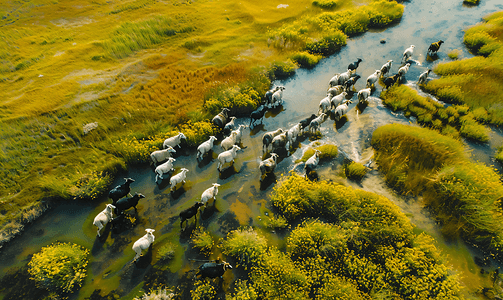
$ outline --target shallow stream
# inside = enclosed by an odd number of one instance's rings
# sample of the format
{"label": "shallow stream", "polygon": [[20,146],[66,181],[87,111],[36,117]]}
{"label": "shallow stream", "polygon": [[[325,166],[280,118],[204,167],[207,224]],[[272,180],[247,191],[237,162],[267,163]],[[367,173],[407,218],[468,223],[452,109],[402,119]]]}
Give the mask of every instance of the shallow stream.
{"label": "shallow stream", "polygon": [[[283,109],[266,114],[262,124],[252,130],[246,129],[242,142],[244,149],[238,153],[235,164],[219,175],[216,159],[197,162],[194,151],[182,150],[175,155],[175,171],[183,167],[188,168],[187,182],[182,189],[171,196],[167,180],[160,185],[156,184],[152,166],[136,166],[117,178],[113,186],[123,182],[122,176],[136,179],[131,190],[145,195],[138,206],[138,215],[132,210],[127,212],[137,218],[138,226],[118,233],[107,230],[101,239],[96,238],[96,227],[92,225],[93,219],[110,201],[104,198],[97,202],[64,204],[54,208],[27,228],[24,233],[0,250],[0,277],[11,273],[27,264],[32,254],[55,241],[74,242],[91,249],[89,273],[81,290],[75,293],[70,299],[83,299],[89,297],[98,288],[102,296],[114,290],[116,294],[126,297],[150,282],[162,279],[167,285],[174,286],[184,274],[200,265],[203,257],[190,248],[190,233],[195,227],[194,219],[190,219],[187,230],[181,231],[178,216],[179,212],[199,200],[202,192],[216,182],[220,184],[218,197],[199,217],[198,225],[202,225],[212,233],[216,240],[242,225],[251,225],[264,228],[260,219],[270,212],[268,202],[269,196],[276,183],[272,180],[261,184],[258,167],[262,154],[262,133],[280,128],[288,129],[307,116],[317,112],[319,101],[325,97],[329,79],[337,72],[344,72],[349,64],[359,58],[364,59],[356,72],[362,77],[355,85],[356,92],[365,87],[366,78],[389,59],[393,59],[392,74],[397,72],[404,49],[413,44],[415,48],[412,65],[406,76],[407,84],[417,89],[416,82],[419,74],[441,62],[449,60],[447,53],[454,49],[463,50],[462,57],[472,57],[462,44],[464,28],[479,22],[488,13],[503,9],[503,3],[498,0],[482,0],[479,6],[463,6],[461,0],[415,0],[405,3],[406,8],[401,22],[382,31],[374,31],[349,39],[346,47],[311,70],[299,69],[292,78],[274,83],[285,86]],[[330,119],[321,125],[322,143],[335,143],[339,150],[339,159],[321,164],[317,170],[320,179],[342,181],[351,186],[384,195],[401,208],[415,226],[418,232],[424,231],[433,236],[446,258],[447,263],[459,276],[469,299],[484,299],[474,293],[477,289],[493,286],[487,273],[499,267],[494,263],[483,268],[474,263],[474,257],[480,254],[458,241],[445,241],[432,218],[421,206],[420,199],[406,198],[396,194],[385,185],[382,175],[370,161],[373,153],[370,143],[373,131],[380,126],[391,123],[414,124],[414,120],[392,112],[382,104],[378,97],[382,87],[378,86],[363,112],[356,109],[356,93],[347,115],[348,121],[339,127]],[[503,134],[493,129],[488,145],[466,144],[474,159],[492,166],[495,149],[503,143]],[[373,168],[360,183],[347,181],[338,175],[345,158],[369,164]],[[145,234],[145,228],[154,228],[156,238],[152,250],[136,267],[132,262],[134,255],[131,244]],[[277,178],[293,169],[301,170],[302,165],[294,164],[310,143],[307,137],[293,153],[282,159],[275,171]],[[158,249],[169,241],[177,246],[176,257],[168,264],[160,264],[156,256]],[[429,44],[440,39],[445,40],[435,61],[427,60],[426,52]],[[283,247],[282,234],[262,230],[276,246]],[[222,151],[219,145],[214,145],[213,159]],[[250,119],[240,118],[236,123],[248,125]],[[224,277],[227,282],[232,278]],[[215,252],[211,258],[218,256]]]}

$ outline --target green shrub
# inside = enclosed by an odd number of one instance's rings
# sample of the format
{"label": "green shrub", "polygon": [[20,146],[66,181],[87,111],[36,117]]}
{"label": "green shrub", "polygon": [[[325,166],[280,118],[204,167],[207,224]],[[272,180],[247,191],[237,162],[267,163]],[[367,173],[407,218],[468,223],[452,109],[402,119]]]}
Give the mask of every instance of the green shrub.
{"label": "green shrub", "polygon": [[337,157],[338,153],[338,149],[336,145],[330,144],[325,144],[314,148],[310,148],[304,151],[303,155],[300,159],[295,161],[297,163],[302,162],[306,162],[309,158],[313,156],[315,152],[315,150],[319,150],[321,153],[319,157],[320,161],[329,160],[334,158]]}
{"label": "green shrub", "polygon": [[258,299],[258,295],[254,287],[253,286],[249,286],[246,281],[242,281],[240,280],[236,283],[236,287],[235,292],[231,298],[230,296],[230,300],[256,300]]}
{"label": "green shrub", "polygon": [[211,136],[215,134],[214,130],[210,121],[202,121],[194,123],[190,121],[181,126],[180,131],[183,132],[186,137],[185,143],[190,147],[196,147],[205,141]]}
{"label": "green shrub", "polygon": [[319,300],[331,299],[335,300],[356,299],[366,299],[360,293],[357,287],[353,284],[346,280],[333,276],[328,276],[327,275],[328,279],[318,291],[317,297],[314,299]]}
{"label": "green shrub", "polygon": [[148,293],[146,293],[140,298],[134,298],[134,300],[171,300],[175,298],[175,295],[170,291],[172,290],[165,288],[161,287]]}
{"label": "green shrub", "polygon": [[263,223],[266,228],[273,229],[282,229],[287,227],[288,225],[288,223],[286,219],[282,216],[271,216],[263,219]]}
{"label": "green shrub", "polygon": [[306,45],[305,50],[313,54],[317,54],[325,56],[329,56],[339,51],[341,47],[346,45],[346,35],[341,31],[335,31],[330,36],[326,36],[317,41],[309,42]]}
{"label": "green shrub", "polygon": [[86,268],[88,263],[87,256],[90,251],[78,245],[67,243],[56,243],[42,248],[40,252],[34,254],[28,265],[29,267],[28,271],[38,286],[54,292],[71,293],[76,289],[81,287],[83,281],[86,276]]}
{"label": "green shrub", "polygon": [[317,65],[320,60],[321,60],[322,56],[317,55],[313,55],[307,52],[297,52],[291,56],[291,59],[301,67],[306,68],[312,68]]}
{"label": "green shrub", "polygon": [[489,142],[489,136],[488,129],[474,120],[471,115],[467,115],[460,118],[461,127],[459,133],[464,137],[475,141],[484,142]]}
{"label": "green shrub", "polygon": [[226,240],[222,244],[221,246],[223,254],[234,257],[242,266],[243,264],[245,270],[252,266],[261,260],[267,248],[267,242],[265,238],[259,235],[251,228],[243,228],[229,232]]}
{"label": "green shrub", "polygon": [[458,59],[461,53],[461,50],[455,49],[453,50],[452,50],[448,53],[448,57],[453,60],[454,60]]}
{"label": "green shrub", "polygon": [[195,282],[194,287],[191,291],[191,294],[192,300],[208,300],[215,299],[216,293],[216,289],[212,286],[210,281],[206,280],[200,280]]}
{"label": "green shrub", "polygon": [[290,60],[288,60],[284,62],[277,62],[273,63],[270,69],[271,77],[274,79],[282,79],[287,78],[295,74],[295,73],[297,66]]}
{"label": "green shrub", "polygon": [[481,0],[463,0],[463,3],[469,5],[478,5],[480,1]]}
{"label": "green shrub", "polygon": [[346,177],[352,180],[360,180],[365,176],[367,172],[367,168],[363,165],[354,161],[344,166],[344,169]]}
{"label": "green shrub", "polygon": [[169,242],[159,248],[158,253],[158,259],[161,261],[168,261],[174,258],[175,254],[175,249],[176,249],[175,245]]}
{"label": "green shrub", "polygon": [[329,0],[314,0],[313,2],[312,0],[312,5],[319,7],[323,9],[333,9],[337,6],[339,1]]}
{"label": "green shrub", "polygon": [[497,150],[495,157],[495,159],[501,163],[503,163],[503,146],[500,146]]}
{"label": "green shrub", "polygon": [[191,241],[193,245],[193,247],[199,249],[200,252],[208,256],[212,253],[211,252],[214,242],[212,237],[208,231],[205,231],[203,227],[198,227],[193,233],[191,237]]}

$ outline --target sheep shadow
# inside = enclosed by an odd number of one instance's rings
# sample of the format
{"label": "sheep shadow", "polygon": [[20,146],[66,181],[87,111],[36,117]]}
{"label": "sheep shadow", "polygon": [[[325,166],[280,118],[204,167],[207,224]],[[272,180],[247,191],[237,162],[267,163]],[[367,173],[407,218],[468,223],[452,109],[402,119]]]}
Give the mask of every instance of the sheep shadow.
{"label": "sheep shadow", "polygon": [[275,174],[273,172],[266,174],[264,178],[260,180],[260,191],[264,191],[274,183],[276,183],[277,179]]}
{"label": "sheep shadow", "polygon": [[359,101],[356,106],[357,111],[361,114],[361,113],[365,112],[364,111],[367,107],[369,103],[368,100],[363,100],[365,101]]}
{"label": "sheep shadow", "polygon": [[333,120],[335,121],[334,124],[335,129],[338,130],[344,126],[348,121],[348,119],[346,115],[342,116],[337,122],[337,120]]}
{"label": "sheep shadow", "polygon": [[[181,228],[179,238],[180,242],[184,243],[185,242],[189,240],[194,230],[198,227],[197,222],[197,216],[193,219],[196,221],[190,221],[190,220],[185,221],[185,226]],[[187,221],[188,221],[191,223],[187,223]]]}
{"label": "sheep shadow", "polygon": [[179,188],[174,190],[175,191],[170,192],[172,199],[176,200],[182,196],[186,191],[183,185]]}
{"label": "sheep shadow", "polygon": [[224,180],[229,178],[233,175],[239,173],[237,169],[235,167],[233,163],[232,165],[224,169],[221,169],[219,172],[219,179],[220,179]]}
{"label": "sheep shadow", "polygon": [[426,58],[427,61],[432,62],[433,62],[439,59],[440,58],[438,54],[436,53],[432,53],[434,54],[427,53]]}
{"label": "sheep shadow", "polygon": [[133,261],[133,263],[135,266],[136,267],[132,274],[133,277],[137,277],[135,275],[135,271],[137,270],[144,269],[151,265],[152,261],[152,256],[153,258],[152,251],[152,244],[151,244],[148,249],[146,253],[138,258],[136,261],[137,262]]}
{"label": "sheep shadow", "polygon": [[262,123],[259,124],[252,127],[254,128],[250,127],[250,136],[253,136],[263,131],[266,131],[265,127],[266,126]]}
{"label": "sheep shadow", "polygon": [[310,172],[305,174],[306,181],[307,180],[313,181],[317,181],[319,180],[319,176],[317,172],[314,170],[310,171]]}
{"label": "sheep shadow", "polygon": [[[204,207],[201,207],[200,214],[201,220],[206,220],[213,216],[214,214],[219,212],[215,204],[215,200],[213,199],[213,203],[210,207],[209,205],[203,209],[202,208]],[[206,203],[209,204],[209,203],[210,202]]]}
{"label": "sheep shadow", "polygon": [[211,148],[210,151],[203,155],[202,159],[198,159],[198,167],[202,169],[214,160],[213,153],[214,155],[214,151]]}
{"label": "sheep shadow", "polygon": [[111,226],[112,225],[108,224],[107,225],[101,236],[102,237],[100,237],[96,235],[96,237],[92,247],[91,252],[92,255],[96,255],[101,252],[110,232],[110,228]]}
{"label": "sheep shadow", "polygon": [[264,118],[275,117],[280,113],[285,110],[282,104],[281,104],[274,108],[271,108],[265,113]]}

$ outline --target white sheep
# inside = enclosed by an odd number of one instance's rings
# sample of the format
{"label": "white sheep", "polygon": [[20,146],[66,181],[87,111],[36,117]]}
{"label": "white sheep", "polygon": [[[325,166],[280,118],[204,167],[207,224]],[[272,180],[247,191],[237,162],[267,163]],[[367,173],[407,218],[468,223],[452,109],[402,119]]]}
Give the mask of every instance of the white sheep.
{"label": "white sheep", "polygon": [[231,166],[234,162],[234,160],[237,154],[237,151],[242,149],[239,146],[235,145],[233,145],[231,149],[223,152],[219,154],[217,158],[219,162],[218,163],[217,170],[220,171],[220,167],[224,166],[227,163],[231,163]]}
{"label": "white sheep", "polygon": [[332,97],[331,102],[331,109],[337,107],[339,105],[340,105],[347,95],[347,92],[342,92],[342,93],[336,96]]}
{"label": "white sheep", "polygon": [[288,132],[290,131],[287,131],[273,138],[272,143],[272,150],[273,152],[277,152],[283,147],[285,147],[285,151],[289,152],[288,151],[289,147],[289,143]]}
{"label": "white sheep", "polygon": [[111,204],[107,204],[105,209],[98,214],[95,218],[92,224],[98,227],[98,229],[97,233],[98,237],[101,237],[100,230],[105,227],[107,223],[111,221],[113,218],[112,214],[116,207],[115,206]]}
{"label": "white sheep", "polygon": [[346,82],[351,76],[351,72],[352,71],[348,70],[345,72],[340,74],[338,80],[338,85],[344,85]]}
{"label": "white sheep", "polygon": [[260,161],[259,168],[261,172],[261,176],[260,180],[262,181],[264,177],[265,176],[270,173],[273,172],[277,164],[277,162],[278,154],[274,153],[272,153],[270,158]]}
{"label": "white sheep", "polygon": [[337,73],[330,79],[329,83],[329,87],[331,88],[338,85],[339,79],[340,74],[338,73]]}
{"label": "white sheep", "polygon": [[235,125],[235,121],[237,118],[233,116],[231,117],[229,122],[225,124],[223,131],[223,132],[225,135],[229,134],[233,129],[234,131]]}
{"label": "white sheep", "polygon": [[213,183],[212,187],[209,188],[204,191],[201,196],[201,200],[200,202],[206,207],[208,200],[213,199],[211,198],[215,199],[218,193],[218,187],[221,185],[217,183]]}
{"label": "white sheep", "polygon": [[164,161],[170,157],[171,157],[171,153],[176,153],[176,149],[175,151],[171,146],[169,146],[165,149],[161,150],[159,150],[152,152],[150,156],[155,166],[159,163]]}
{"label": "white sheep", "polygon": [[321,151],[317,150],[315,150],[315,152],[306,162],[304,166],[304,169],[306,173],[306,176],[313,170],[316,168],[319,162],[319,156],[321,153]]}
{"label": "white sheep", "polygon": [[427,78],[429,74],[431,71],[431,69],[429,69],[424,72],[420,74],[419,78],[417,83],[419,84],[423,84],[426,83]]}
{"label": "white sheep", "polygon": [[412,45],[404,51],[402,61],[406,61],[413,55],[414,47],[416,46]]}
{"label": "white sheep", "polygon": [[242,137],[243,133],[243,130],[248,126],[241,124],[240,124],[236,130],[233,131],[236,132],[235,140],[235,144],[239,145],[241,142]]}
{"label": "white sheep", "polygon": [[324,113],[328,111],[331,105],[330,99],[331,99],[329,95],[331,94],[327,94],[327,97],[323,98],[320,102],[319,107],[318,114],[320,113]]}
{"label": "white sheep", "polygon": [[357,98],[359,101],[361,103],[365,101],[367,101],[368,97],[370,97],[372,91],[371,88],[361,89],[357,94]]}
{"label": "white sheep", "polygon": [[302,124],[298,123],[292,127],[288,130],[288,134],[287,137],[290,144],[291,145],[296,142],[297,137],[300,135],[301,129],[301,125]]}
{"label": "white sheep", "polygon": [[156,177],[155,181],[157,184],[158,180],[159,179],[164,179],[163,176],[163,175],[173,171],[173,163],[175,160],[174,158],[170,157],[167,161],[155,168]]}
{"label": "white sheep", "polygon": [[401,79],[402,78],[405,76],[409,69],[410,65],[410,63],[408,63],[405,65],[400,68],[399,67],[398,74]]}
{"label": "white sheep", "polygon": [[216,141],[218,139],[214,136],[210,136],[208,140],[199,145],[197,149],[197,154],[196,158],[198,159],[202,159],[204,155],[210,151],[213,147],[214,141]]}
{"label": "white sheep", "polygon": [[236,131],[232,131],[230,135],[224,139],[222,140],[221,144],[220,144],[223,150],[226,151],[230,149],[234,144],[235,146],[237,133]]}
{"label": "white sheep", "polygon": [[344,103],[336,107],[334,113],[334,119],[337,121],[339,121],[342,116],[346,114],[349,109],[348,104],[352,103],[352,101],[350,100],[346,100]]}
{"label": "white sheep", "polygon": [[274,107],[274,108],[278,106],[279,105],[283,104],[283,98],[282,100],[283,94],[283,92],[286,88],[283,86],[279,86],[277,91],[273,93],[271,103],[269,106],[269,108]]}
{"label": "white sheep", "polygon": [[374,86],[375,82],[377,82],[380,76],[381,71],[379,70],[377,70],[367,78],[366,87],[368,88]]}
{"label": "white sheep", "polygon": [[185,184],[186,174],[189,170],[185,168],[181,168],[181,172],[175,175],[170,178],[170,192],[173,192],[177,185],[182,182],[184,184]]}
{"label": "white sheep", "polygon": [[262,137],[263,146],[263,150],[264,152],[268,150],[269,146],[271,143],[274,137],[284,132],[283,129],[280,128],[276,130],[271,132],[266,132]]}
{"label": "white sheep", "polygon": [[184,134],[180,132],[178,135],[168,138],[163,142],[163,149],[169,148],[167,147],[170,146],[173,148],[177,147],[176,146],[180,147],[181,139],[186,139],[185,135]]}
{"label": "white sheep", "polygon": [[321,114],[310,122],[309,127],[309,132],[312,133],[316,133],[316,131],[320,129],[321,124],[325,121],[326,115],[325,113],[321,113]]}
{"label": "white sheep", "polygon": [[381,67],[380,72],[381,70],[381,77],[383,77],[389,73],[390,72],[393,60],[389,60]]}
{"label": "white sheep", "polygon": [[329,93],[331,97],[332,97],[336,96],[342,93],[345,89],[343,85],[335,85],[337,86],[330,87],[327,91],[328,95]]}
{"label": "white sheep", "polygon": [[134,256],[134,261],[136,264],[136,260],[141,256],[142,256],[142,250],[147,249],[148,249],[155,239],[155,236],[153,235],[154,229],[144,229],[147,233],[139,239],[134,243],[132,248],[136,253],[135,258]]}
{"label": "white sheep", "polygon": [[272,104],[272,96],[275,92],[279,90],[279,86],[278,86],[270,90],[268,90],[265,94],[265,99],[266,97],[265,105],[269,106],[270,107],[271,102]]}

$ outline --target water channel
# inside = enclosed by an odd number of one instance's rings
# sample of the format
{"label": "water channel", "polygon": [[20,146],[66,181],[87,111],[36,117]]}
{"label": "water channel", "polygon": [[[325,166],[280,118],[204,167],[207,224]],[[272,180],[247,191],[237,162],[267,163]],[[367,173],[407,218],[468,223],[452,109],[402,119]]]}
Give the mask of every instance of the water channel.
{"label": "water channel", "polygon": [[[348,64],[359,58],[364,59],[356,73],[362,77],[355,85],[356,91],[365,88],[365,79],[389,59],[393,60],[392,73],[396,73],[400,65],[401,56],[405,48],[415,44],[414,62],[406,76],[408,85],[417,89],[415,82],[421,72],[449,59],[446,54],[452,49],[461,49],[463,57],[472,57],[462,43],[464,29],[478,22],[489,13],[503,9],[503,3],[498,0],[482,0],[478,6],[463,6],[461,0],[414,0],[404,3],[406,7],[401,22],[382,31],[374,31],[349,39],[346,47],[311,70],[299,69],[293,77],[274,83],[285,86],[283,110],[274,113],[268,112],[262,124],[252,130],[246,129],[242,142],[244,149],[238,154],[235,165],[219,175],[216,160],[197,163],[193,149],[177,152],[175,166],[177,172],[182,166],[190,170],[182,192],[171,195],[166,181],[158,187],[151,165],[132,166],[127,174],[121,174],[112,185],[123,183],[123,177],[130,177],[136,180],[132,185],[132,192],[139,192],[147,196],[139,203],[137,215],[130,211],[138,220],[138,226],[118,233],[107,231],[104,238],[98,239],[92,221],[110,200],[104,198],[96,202],[63,204],[55,207],[27,228],[24,233],[0,250],[0,276],[11,273],[27,264],[33,254],[45,246],[57,241],[77,243],[91,249],[89,273],[81,290],[72,295],[71,300],[88,298],[98,288],[103,296],[114,290],[126,299],[143,285],[145,276],[155,268],[164,271],[165,284],[174,286],[184,273],[197,267],[201,256],[191,249],[189,232],[195,227],[194,220],[189,221],[189,229],[181,232],[178,217],[179,212],[199,200],[202,192],[216,182],[220,184],[217,200],[201,216],[198,222],[218,239],[242,225],[251,225],[261,229],[276,246],[282,247],[282,236],[264,229],[260,220],[269,211],[268,198],[276,183],[261,184],[258,167],[262,154],[262,133],[280,128],[287,129],[318,110],[319,101],[325,97],[328,82],[335,72],[344,72]],[[489,277],[473,260],[478,254],[459,241],[445,241],[431,216],[423,209],[419,199],[401,197],[387,187],[380,172],[374,164],[369,164],[373,168],[360,183],[347,181],[338,175],[343,158],[365,163],[374,155],[370,143],[373,131],[380,126],[391,123],[414,124],[414,120],[392,112],[382,104],[378,97],[382,87],[378,86],[365,109],[361,112],[355,109],[357,101],[350,105],[347,122],[340,128],[334,127],[334,121],[328,119],[321,127],[322,143],[335,143],[339,149],[339,159],[319,165],[318,172],[320,179],[342,181],[351,186],[384,195],[401,208],[415,226],[418,232],[424,231],[433,236],[446,258],[447,265],[459,275],[468,299],[484,299],[473,293],[479,288],[492,286]],[[144,234],[146,228],[154,228],[156,238],[150,259],[142,266],[136,268],[131,262],[134,256],[131,244]],[[492,130],[490,143],[484,145],[466,144],[474,159],[492,166],[495,149],[503,143],[503,134],[497,130]],[[305,138],[296,150],[280,162],[275,172],[277,178],[293,169],[301,169],[293,162],[301,157],[310,142]],[[178,246],[175,257],[170,264],[158,264],[156,254],[159,247],[169,241]],[[437,61],[427,60],[426,54],[429,44],[440,39],[444,40]],[[249,124],[249,119],[239,118],[237,124]],[[484,271],[490,271],[500,267],[494,263]],[[215,144],[213,158],[222,150]]]}

